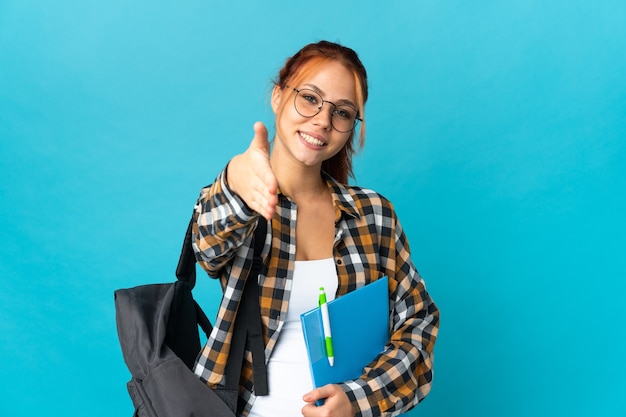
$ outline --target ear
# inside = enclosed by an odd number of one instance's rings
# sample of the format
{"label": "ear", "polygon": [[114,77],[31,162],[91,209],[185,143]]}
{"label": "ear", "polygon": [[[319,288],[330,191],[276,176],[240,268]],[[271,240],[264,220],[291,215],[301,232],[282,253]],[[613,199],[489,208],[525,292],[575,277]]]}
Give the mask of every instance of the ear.
{"label": "ear", "polygon": [[282,97],[282,90],[280,86],[279,85],[275,85],[272,92],[271,101],[271,106],[274,113],[276,114],[277,110],[279,107]]}

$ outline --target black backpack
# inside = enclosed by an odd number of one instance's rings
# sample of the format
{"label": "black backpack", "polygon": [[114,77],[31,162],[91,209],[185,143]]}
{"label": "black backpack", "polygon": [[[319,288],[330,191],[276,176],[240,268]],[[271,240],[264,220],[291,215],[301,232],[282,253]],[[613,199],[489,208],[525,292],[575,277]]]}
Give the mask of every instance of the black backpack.
{"label": "black backpack", "polygon": [[135,407],[134,417],[234,417],[238,412],[238,386],[246,343],[247,339],[252,349],[255,395],[267,395],[268,391],[259,303],[258,275],[263,265],[260,255],[263,247],[267,227],[264,219],[259,219],[254,238],[254,262],[248,273],[241,303],[237,314],[232,342],[225,373],[226,386],[221,389],[212,390],[196,376],[192,370],[201,348],[200,343],[199,326],[208,337],[212,329],[210,321],[192,296],[192,290],[195,285],[195,256],[191,245],[192,221],[189,223],[176,272],[177,280],[172,283],[144,285],[115,291],[116,323],[123,356],[132,377],[126,386]]}

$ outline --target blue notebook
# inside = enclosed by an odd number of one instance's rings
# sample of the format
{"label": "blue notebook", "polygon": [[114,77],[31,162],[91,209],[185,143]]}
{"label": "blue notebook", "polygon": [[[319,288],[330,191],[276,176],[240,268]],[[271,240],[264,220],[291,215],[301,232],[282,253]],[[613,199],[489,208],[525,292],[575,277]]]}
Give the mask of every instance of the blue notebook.
{"label": "blue notebook", "polygon": [[383,351],[389,339],[389,311],[388,278],[384,277],[376,281],[343,296],[329,302],[328,305],[334,353],[334,366],[330,367],[326,354],[322,321],[320,308],[316,308],[300,315],[309,357],[312,379],[315,387],[320,387],[329,383],[336,383],[359,378],[363,372],[363,368],[369,364],[377,355]]}

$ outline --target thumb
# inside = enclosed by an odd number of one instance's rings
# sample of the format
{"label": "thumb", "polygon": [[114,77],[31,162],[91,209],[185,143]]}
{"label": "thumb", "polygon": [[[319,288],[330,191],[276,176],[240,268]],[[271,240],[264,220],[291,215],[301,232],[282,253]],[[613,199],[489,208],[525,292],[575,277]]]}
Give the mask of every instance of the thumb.
{"label": "thumb", "polygon": [[303,396],[303,401],[311,403],[329,397],[332,393],[331,387],[329,384],[324,386],[320,387],[313,390]]}
{"label": "thumb", "polygon": [[262,122],[256,122],[253,127],[255,134],[251,144],[251,146],[269,155],[270,149],[268,138],[268,130]]}

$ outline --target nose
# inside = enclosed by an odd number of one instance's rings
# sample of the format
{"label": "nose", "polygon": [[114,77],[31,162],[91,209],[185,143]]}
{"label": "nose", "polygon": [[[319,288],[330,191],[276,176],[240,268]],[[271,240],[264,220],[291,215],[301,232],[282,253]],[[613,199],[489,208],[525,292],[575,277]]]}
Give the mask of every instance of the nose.
{"label": "nose", "polygon": [[332,128],[332,115],[335,108],[334,104],[327,101],[323,101],[321,109],[315,117],[315,122],[322,127],[327,130]]}

